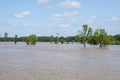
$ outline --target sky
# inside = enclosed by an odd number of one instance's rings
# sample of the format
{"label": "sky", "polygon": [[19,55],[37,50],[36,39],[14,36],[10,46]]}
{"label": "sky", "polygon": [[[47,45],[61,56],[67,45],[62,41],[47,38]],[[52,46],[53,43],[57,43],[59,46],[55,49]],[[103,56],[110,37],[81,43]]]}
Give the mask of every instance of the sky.
{"label": "sky", "polygon": [[3,36],[5,32],[7,32],[9,36],[13,36],[16,34],[19,36],[26,36],[31,34],[35,34],[38,36],[52,36],[50,35],[56,36],[56,33],[59,33],[60,36],[74,36],[78,34],[78,30],[82,29],[82,25],[84,24],[88,24],[88,26],[93,28],[94,32],[97,29],[104,29],[108,32],[107,33],[111,35],[120,34],[120,0],[0,0],[0,36]]}

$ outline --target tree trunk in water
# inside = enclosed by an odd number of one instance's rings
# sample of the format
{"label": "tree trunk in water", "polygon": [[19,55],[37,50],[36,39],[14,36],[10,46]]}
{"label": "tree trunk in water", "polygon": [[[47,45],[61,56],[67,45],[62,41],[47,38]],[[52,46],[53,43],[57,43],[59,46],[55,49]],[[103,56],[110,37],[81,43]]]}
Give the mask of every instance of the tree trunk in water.
{"label": "tree trunk in water", "polygon": [[84,39],[83,43],[84,49],[86,46],[85,36],[84,38],[83,41]]}
{"label": "tree trunk in water", "polygon": [[102,43],[100,43],[99,47],[102,48]]}
{"label": "tree trunk in water", "polygon": [[84,41],[83,46],[84,44],[84,48],[86,48],[86,43]]}

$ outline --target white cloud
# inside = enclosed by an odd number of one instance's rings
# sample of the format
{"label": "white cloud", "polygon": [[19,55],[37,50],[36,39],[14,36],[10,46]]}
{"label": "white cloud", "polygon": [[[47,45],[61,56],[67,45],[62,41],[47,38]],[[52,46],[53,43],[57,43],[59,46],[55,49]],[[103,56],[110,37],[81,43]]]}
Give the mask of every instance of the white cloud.
{"label": "white cloud", "polygon": [[66,0],[66,1],[59,3],[58,6],[65,8],[80,8],[82,6],[80,2],[73,0]]}
{"label": "white cloud", "polygon": [[3,22],[5,21],[0,19],[0,24],[5,23]]}
{"label": "white cloud", "polygon": [[41,3],[45,3],[49,1],[47,0],[37,0],[39,4],[40,3],[41,5]]}
{"label": "white cloud", "polygon": [[78,14],[78,12],[76,11],[72,12],[67,12],[62,15],[64,16],[72,16]]}
{"label": "white cloud", "polygon": [[72,26],[69,24],[59,24],[58,27],[63,28],[70,28]]}
{"label": "white cloud", "polygon": [[62,20],[62,18],[52,17],[47,20],[49,21],[58,21]]}
{"label": "white cloud", "polygon": [[118,20],[118,17],[115,16],[110,18],[112,19],[110,20],[114,21]]}
{"label": "white cloud", "polygon": [[58,13],[57,13],[52,16],[53,17],[62,17],[62,14]]}
{"label": "white cloud", "polygon": [[52,9],[54,7],[50,6],[47,6],[47,9]]}
{"label": "white cloud", "polygon": [[78,14],[78,12],[76,11],[72,12],[59,13],[54,14],[52,17],[63,17],[72,16]]}
{"label": "white cloud", "polygon": [[72,19],[71,21],[72,23],[76,23],[80,21],[77,19]]}
{"label": "white cloud", "polygon": [[111,16],[113,17],[107,17],[106,19],[109,21],[116,21],[120,20],[120,17],[116,16]]}
{"label": "white cloud", "polygon": [[50,21],[64,21],[66,18],[67,17],[73,16],[78,14],[78,12],[76,11],[72,11],[74,12],[70,12],[58,13],[54,14],[49,18],[47,19]]}
{"label": "white cloud", "polygon": [[14,17],[18,18],[22,18],[26,17],[30,15],[30,12],[28,11],[23,12],[14,14]]}
{"label": "white cloud", "polygon": [[17,27],[25,27],[29,25],[21,23],[17,23],[13,22],[15,23],[9,23],[10,26]]}
{"label": "white cloud", "polygon": [[95,22],[93,21],[98,17],[95,16],[93,16],[88,18],[82,23],[86,24],[90,24]]}

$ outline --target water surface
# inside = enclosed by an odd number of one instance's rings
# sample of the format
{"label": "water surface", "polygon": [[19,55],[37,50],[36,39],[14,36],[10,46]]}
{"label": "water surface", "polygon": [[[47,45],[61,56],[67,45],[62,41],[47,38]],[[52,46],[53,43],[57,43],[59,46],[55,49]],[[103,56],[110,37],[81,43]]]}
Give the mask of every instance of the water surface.
{"label": "water surface", "polygon": [[7,43],[3,42],[5,43],[0,43],[0,80],[120,80],[120,46],[112,45],[107,48],[101,48],[103,49],[98,48],[98,46],[87,45],[87,48],[83,48],[81,44],[58,44],[42,43],[38,43],[34,46],[28,46],[24,43],[18,43],[15,45],[14,43],[10,42]]}

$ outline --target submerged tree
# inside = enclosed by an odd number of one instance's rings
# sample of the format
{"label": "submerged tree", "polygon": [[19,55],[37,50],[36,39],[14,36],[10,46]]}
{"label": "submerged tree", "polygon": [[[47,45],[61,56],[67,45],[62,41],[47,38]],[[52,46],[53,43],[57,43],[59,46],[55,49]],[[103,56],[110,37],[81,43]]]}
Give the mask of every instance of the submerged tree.
{"label": "submerged tree", "polygon": [[59,33],[56,33],[57,37],[56,35],[56,39],[55,43],[58,44],[59,42]]}
{"label": "submerged tree", "polygon": [[4,33],[4,41],[8,41],[8,33]]}
{"label": "submerged tree", "polygon": [[75,42],[79,43],[81,40],[80,36],[78,35],[76,35],[75,38]]}
{"label": "submerged tree", "polygon": [[14,43],[16,44],[18,40],[18,36],[16,34],[14,38]]}
{"label": "submerged tree", "polygon": [[64,37],[60,37],[59,39],[60,39],[61,44],[64,44],[65,40],[64,41]]}
{"label": "submerged tree", "polygon": [[25,41],[28,46],[29,44],[29,36],[25,38]]}
{"label": "submerged tree", "polygon": [[99,46],[100,48],[104,47],[110,43],[110,40],[108,36],[107,35],[107,31],[106,33],[105,29],[97,29],[94,33],[94,34],[97,38],[97,39],[99,42]]}
{"label": "submerged tree", "polygon": [[37,36],[34,34],[32,34],[27,37],[26,38],[25,42],[26,40],[26,44],[30,45],[28,44],[35,45],[37,41]]}
{"label": "submerged tree", "polygon": [[82,38],[82,42],[85,49],[86,46],[86,42],[89,40],[90,36],[92,36],[93,31],[91,27],[87,27],[89,26],[85,24],[86,25],[81,26],[84,28],[80,31],[79,30],[80,36]]}
{"label": "submerged tree", "polygon": [[94,45],[98,45],[99,44],[99,40],[98,40],[97,36],[92,36],[90,40],[89,39],[88,43]]}

